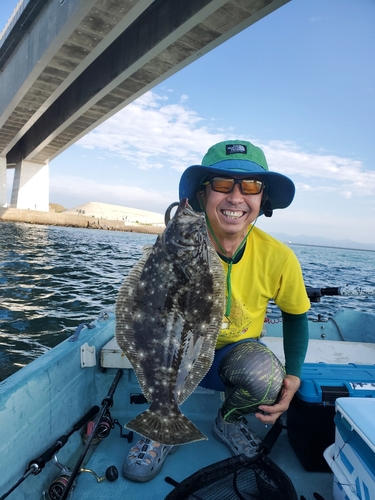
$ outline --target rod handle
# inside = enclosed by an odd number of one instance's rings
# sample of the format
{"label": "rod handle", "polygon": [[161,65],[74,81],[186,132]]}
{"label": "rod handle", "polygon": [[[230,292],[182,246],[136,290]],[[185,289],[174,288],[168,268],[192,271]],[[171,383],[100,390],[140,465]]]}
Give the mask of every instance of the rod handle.
{"label": "rod handle", "polygon": [[74,432],[79,430],[82,426],[98,413],[99,409],[99,406],[94,406],[75,424],[70,432],[59,437],[51,447],[47,449],[44,453],[29,463],[28,470],[33,470],[33,474],[37,476],[45,466],[47,462],[51,460],[54,454],[58,452],[67,442],[69,438]]}

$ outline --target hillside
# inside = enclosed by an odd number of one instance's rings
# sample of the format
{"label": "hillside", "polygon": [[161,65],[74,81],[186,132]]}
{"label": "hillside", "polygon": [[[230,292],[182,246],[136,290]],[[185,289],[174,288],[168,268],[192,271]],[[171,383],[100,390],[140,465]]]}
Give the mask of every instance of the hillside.
{"label": "hillside", "polygon": [[125,225],[141,224],[164,225],[164,215],[157,213],[143,210],[97,202],[89,202],[64,211],[64,214],[79,215],[84,215],[87,217],[91,217],[103,220],[102,219],[124,221]]}

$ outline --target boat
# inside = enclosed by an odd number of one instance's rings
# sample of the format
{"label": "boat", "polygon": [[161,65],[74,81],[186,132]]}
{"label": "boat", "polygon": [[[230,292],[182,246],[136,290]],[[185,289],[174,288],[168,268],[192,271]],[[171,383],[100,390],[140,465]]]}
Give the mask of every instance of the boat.
{"label": "boat", "polygon": [[[230,453],[226,446],[214,439],[211,433],[212,425],[221,404],[221,396],[218,392],[198,387],[182,406],[183,413],[196,424],[209,439],[181,446],[176,453],[167,457],[160,473],[148,483],[138,483],[127,480],[121,475],[122,464],[129,450],[139,437],[126,430],[126,423],[148,407],[131,365],[118,346],[114,336],[116,319],[114,313],[109,310],[90,322],[78,326],[75,334],[15,373],[0,384],[0,453],[2,463],[0,485],[1,499],[18,500],[31,499],[60,500],[74,469],[78,473],[68,494],[69,499],[89,500],[96,499],[105,500],[128,499],[162,500],[170,494],[176,484],[205,467],[229,458]],[[310,341],[304,368],[315,371],[332,367],[354,370],[365,366],[371,378],[371,364],[375,368],[375,315],[355,310],[340,310],[336,315],[326,318],[319,316],[310,320]],[[303,451],[293,448],[288,412],[282,431],[269,453],[269,457],[290,479],[299,498],[308,500],[314,498],[333,499],[337,477],[327,465],[326,471],[303,466]],[[283,360],[281,318],[275,309],[267,315],[262,341]],[[262,439],[272,426],[267,426],[250,416],[249,425]],[[361,400],[375,397],[375,384],[370,381],[362,383]],[[318,404],[321,412],[330,405],[333,428],[335,401],[331,399],[330,404]],[[322,290],[313,289],[309,295],[319,301]],[[351,490],[351,496],[341,498],[375,498],[373,490],[369,497],[360,497]],[[308,443],[308,435],[304,441],[297,433],[297,442]],[[306,418],[302,409],[299,417]],[[96,432],[90,433],[94,425]]]}

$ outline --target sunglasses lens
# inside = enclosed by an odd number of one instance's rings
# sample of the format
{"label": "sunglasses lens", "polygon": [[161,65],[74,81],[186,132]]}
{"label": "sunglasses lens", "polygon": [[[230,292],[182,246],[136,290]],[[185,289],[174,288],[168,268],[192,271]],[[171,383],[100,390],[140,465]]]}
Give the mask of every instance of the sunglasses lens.
{"label": "sunglasses lens", "polygon": [[240,184],[242,193],[246,195],[251,194],[259,194],[263,188],[263,184],[260,180],[250,179],[234,180],[233,178],[229,178],[213,177],[210,182],[213,190],[217,192],[226,193],[230,193],[236,183]]}
{"label": "sunglasses lens", "polygon": [[241,185],[243,194],[258,194],[262,191],[263,185],[264,184],[260,181],[256,180],[243,179]]}
{"label": "sunglasses lens", "polygon": [[212,189],[215,191],[225,193],[229,193],[232,189],[234,185],[234,180],[229,178],[224,178],[216,177],[212,179]]}

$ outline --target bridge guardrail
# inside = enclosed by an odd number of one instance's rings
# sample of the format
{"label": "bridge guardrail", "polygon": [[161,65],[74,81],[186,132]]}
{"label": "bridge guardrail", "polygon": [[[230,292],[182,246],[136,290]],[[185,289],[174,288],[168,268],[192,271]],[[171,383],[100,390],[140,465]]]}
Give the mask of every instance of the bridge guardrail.
{"label": "bridge guardrail", "polygon": [[0,36],[0,47],[1,47],[14,26],[24,10],[26,6],[29,2],[31,0],[20,0],[14,10],[11,16],[7,22],[3,30],[1,31]]}

